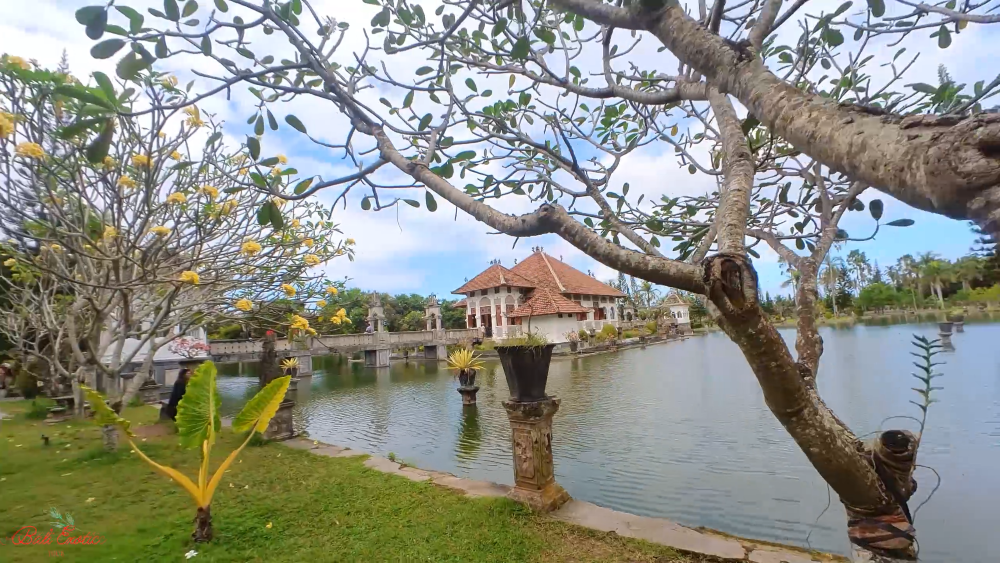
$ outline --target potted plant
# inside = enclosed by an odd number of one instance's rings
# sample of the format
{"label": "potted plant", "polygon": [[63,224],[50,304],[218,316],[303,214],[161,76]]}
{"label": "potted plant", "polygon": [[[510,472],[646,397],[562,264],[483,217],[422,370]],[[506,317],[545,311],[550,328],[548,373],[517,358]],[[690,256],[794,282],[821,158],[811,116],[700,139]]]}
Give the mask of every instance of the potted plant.
{"label": "potted plant", "polygon": [[512,402],[531,402],[546,399],[545,388],[554,344],[550,344],[544,336],[530,332],[522,336],[505,340],[495,348],[499,356],[506,378]]}
{"label": "potted plant", "polygon": [[579,344],[579,334],[575,331],[571,331],[566,334],[567,339],[569,343],[570,350],[573,352],[577,352]]}
{"label": "potted plant", "polygon": [[484,366],[478,357],[470,348],[461,348],[451,353],[448,358],[448,364],[451,369],[457,370],[460,385],[458,392],[462,395],[463,401],[463,405],[471,405],[476,403],[476,394],[479,388],[475,385],[476,371]]}
{"label": "potted plant", "polygon": [[284,375],[288,375],[293,377],[293,378],[297,376],[299,365],[299,361],[297,357],[291,357],[283,360],[282,359],[281,366]]}

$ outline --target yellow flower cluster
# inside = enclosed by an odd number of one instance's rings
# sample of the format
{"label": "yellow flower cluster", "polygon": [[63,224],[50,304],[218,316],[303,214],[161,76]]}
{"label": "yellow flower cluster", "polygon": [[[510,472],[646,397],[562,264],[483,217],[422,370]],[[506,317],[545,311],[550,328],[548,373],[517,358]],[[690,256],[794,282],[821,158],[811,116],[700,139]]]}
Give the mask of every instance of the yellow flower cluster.
{"label": "yellow flower cluster", "polygon": [[3,262],[3,266],[10,268],[14,267],[17,263],[16,259],[12,258],[10,258]]}
{"label": "yellow flower cluster", "polygon": [[176,161],[180,161],[182,159],[182,155],[177,151],[172,151],[170,155],[170,158]]}
{"label": "yellow flower cluster", "polygon": [[314,245],[314,240],[310,238],[307,238],[303,240],[303,244],[308,248],[312,248]]}
{"label": "yellow flower cluster", "polygon": [[122,175],[118,180],[117,185],[122,188],[131,189],[136,187],[136,183],[133,179],[126,175]]}
{"label": "yellow flower cluster", "polygon": [[7,65],[13,67],[19,68],[23,70],[30,70],[30,65],[24,58],[16,56],[8,55],[4,55],[2,58],[2,62]]}
{"label": "yellow flower cluster", "polygon": [[196,272],[192,271],[183,271],[179,277],[179,281],[189,283],[196,285],[200,283],[200,277]]}
{"label": "yellow flower cluster", "polygon": [[103,160],[103,166],[105,169],[109,169],[113,168],[116,164],[116,163],[115,159],[110,156],[106,156]]}
{"label": "yellow flower cluster", "polygon": [[172,75],[167,75],[160,80],[161,84],[166,87],[176,87],[178,83],[177,77]]}
{"label": "yellow flower cluster", "polygon": [[304,257],[304,263],[308,266],[312,267],[320,264],[321,262],[320,258],[314,254],[306,254]]}
{"label": "yellow flower cluster", "polygon": [[131,156],[131,161],[132,165],[137,168],[142,167],[150,167],[150,159],[147,155],[136,154]]}
{"label": "yellow flower cluster", "polygon": [[299,228],[300,226],[301,225],[299,220],[297,219],[293,219],[290,224],[291,227],[294,228]]}
{"label": "yellow flower cluster", "polygon": [[334,316],[330,317],[329,320],[332,324],[338,325],[342,323],[352,324],[352,322],[347,316],[345,309],[341,308],[336,312]]}
{"label": "yellow flower cluster", "polygon": [[58,254],[62,252],[62,248],[61,245],[55,243],[51,243],[48,248],[54,253]]}
{"label": "yellow flower cluster", "polygon": [[171,233],[171,229],[165,226],[158,226],[150,228],[150,232],[158,236],[163,237],[167,236]]}
{"label": "yellow flower cluster", "polygon": [[240,168],[238,172],[239,175],[247,175],[249,171],[248,168]]}
{"label": "yellow flower cluster", "polygon": [[333,286],[326,288],[326,293],[330,295],[337,295],[339,291],[337,287]]}
{"label": "yellow flower cluster", "polygon": [[294,297],[296,294],[296,289],[292,286],[288,284],[282,284],[280,287],[288,297]]}
{"label": "yellow flower cluster", "polygon": [[235,307],[241,311],[248,312],[252,310],[254,304],[249,300],[244,298],[239,300],[235,303]]}
{"label": "yellow flower cluster", "polygon": [[169,195],[166,200],[166,203],[171,204],[182,204],[186,203],[187,199],[185,194],[178,192],[174,192]]}
{"label": "yellow flower cluster", "polygon": [[218,189],[210,185],[206,185],[201,187],[199,191],[203,194],[207,195],[209,198],[214,200],[218,197],[219,193]]}
{"label": "yellow flower cluster", "polygon": [[35,159],[42,159],[45,155],[44,151],[39,143],[28,142],[18,143],[15,149],[15,155]]}
{"label": "yellow flower cluster", "polygon": [[274,176],[280,176],[282,172],[281,168],[278,166],[276,166],[271,169],[271,175]]}
{"label": "yellow flower cluster", "polygon": [[313,335],[317,334],[315,330],[309,326],[308,320],[298,315],[292,315],[290,325],[290,329],[294,331],[301,331]]}
{"label": "yellow flower cluster", "polygon": [[184,113],[189,116],[186,120],[187,125],[195,128],[200,127],[204,125],[204,121],[200,118],[200,112],[196,106],[190,106],[184,109]]}
{"label": "yellow flower cluster", "polygon": [[321,300],[316,303],[317,307],[321,309],[325,307],[326,307],[327,303],[325,300]]}
{"label": "yellow flower cluster", "polygon": [[103,239],[110,239],[116,237],[118,234],[117,230],[111,226],[106,226],[103,232]]}
{"label": "yellow flower cluster", "polygon": [[277,157],[279,163],[282,164],[287,164],[288,160],[286,156],[282,154],[278,154]]}
{"label": "yellow flower cluster", "polygon": [[262,248],[260,244],[255,241],[247,241],[242,244],[241,249],[241,254],[248,256],[253,256],[261,252]]}
{"label": "yellow flower cluster", "polygon": [[238,203],[236,200],[228,200],[223,203],[221,210],[221,214],[227,215],[233,211],[237,207]]}
{"label": "yellow flower cluster", "polygon": [[0,112],[0,138],[5,138],[11,135],[15,130],[14,120],[11,114],[4,112]]}
{"label": "yellow flower cluster", "polygon": [[355,240],[353,238],[349,238],[344,242],[348,245],[353,245],[355,244]]}
{"label": "yellow flower cluster", "polygon": [[284,206],[286,202],[286,200],[277,196],[272,198],[272,202],[278,207],[280,208]]}

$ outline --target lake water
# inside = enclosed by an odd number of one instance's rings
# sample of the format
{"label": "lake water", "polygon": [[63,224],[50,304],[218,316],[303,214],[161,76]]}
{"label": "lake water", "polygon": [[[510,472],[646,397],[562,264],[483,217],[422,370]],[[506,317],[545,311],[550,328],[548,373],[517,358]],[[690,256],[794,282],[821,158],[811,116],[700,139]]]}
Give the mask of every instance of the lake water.
{"label": "lake water", "polygon": [[[563,400],[554,422],[553,445],[557,479],[575,498],[635,514],[666,517],[688,526],[705,526],[738,535],[845,553],[848,548],[843,509],[834,496],[827,512],[828,488],[766,407],[757,383],[739,350],[721,332],[641,349],[552,362],[547,391]],[[460,476],[511,484],[513,476],[508,423],[501,402],[508,394],[500,365],[492,362],[479,377],[479,406],[463,411],[456,381],[442,363],[394,361],[391,367],[377,370],[336,357],[315,358],[316,375],[300,381],[295,416],[314,439],[401,459],[418,467],[447,471]],[[957,350],[943,355],[940,401],[932,406],[918,462],[936,469],[943,479],[938,492],[915,516],[923,561],[966,563],[1000,562],[1000,544],[993,537],[1000,525],[1000,324],[966,324],[966,332],[952,337]],[[888,416],[920,413],[908,400],[914,399],[910,334],[936,335],[936,324],[822,329],[826,345],[819,375],[820,393],[835,412],[860,436],[889,427],[908,427],[906,419],[881,423]],[[233,412],[255,391],[256,377],[247,377],[257,366],[228,364],[219,383],[226,411]],[[937,481],[931,470],[917,469],[919,488],[910,509],[925,500]]]}

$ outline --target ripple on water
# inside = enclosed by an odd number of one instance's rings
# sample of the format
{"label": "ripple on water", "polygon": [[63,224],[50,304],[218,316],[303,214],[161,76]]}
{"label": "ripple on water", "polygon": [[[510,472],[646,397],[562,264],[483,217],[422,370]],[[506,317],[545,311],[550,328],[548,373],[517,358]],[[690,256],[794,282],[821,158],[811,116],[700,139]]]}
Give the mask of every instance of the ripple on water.
{"label": "ripple on water", "polygon": [[[830,508],[820,517],[828,502],[828,488],[765,406],[759,386],[736,347],[717,334],[613,355],[552,361],[548,390],[563,400],[554,423],[553,448],[557,479],[576,498],[637,514],[666,517],[693,526],[708,526],[739,535],[806,546],[841,553],[847,548],[844,513],[834,494]],[[296,406],[297,423],[317,439],[385,455],[390,452],[417,466],[510,484],[512,479],[509,424],[500,402],[508,396],[504,376],[494,361],[479,376],[479,406],[463,409],[453,376],[438,363],[394,362],[390,368],[377,370],[331,358],[316,358],[316,375],[300,381],[302,401]],[[968,325],[966,332],[953,338],[958,351],[944,356],[941,402],[933,405],[920,459],[940,472],[946,484],[919,513],[918,528],[924,560],[969,563],[1000,560],[983,539],[996,532],[995,494],[1000,489],[1000,349],[1000,325]],[[902,327],[869,327],[823,332],[826,349],[818,379],[823,398],[859,436],[879,430],[887,416],[911,413],[908,345],[911,333],[935,334],[933,324]],[[256,377],[222,377],[219,382],[224,411],[235,412],[255,391]],[[933,476],[920,469],[917,502],[933,487]]]}

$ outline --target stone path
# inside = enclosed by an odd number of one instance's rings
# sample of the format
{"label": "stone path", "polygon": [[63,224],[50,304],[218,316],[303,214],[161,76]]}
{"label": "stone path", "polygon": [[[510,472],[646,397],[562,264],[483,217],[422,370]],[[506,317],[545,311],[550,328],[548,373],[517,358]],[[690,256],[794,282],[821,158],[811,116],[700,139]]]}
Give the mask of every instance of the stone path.
{"label": "stone path", "polygon": [[[825,563],[844,559],[823,555],[814,557],[807,552],[756,543],[749,540],[694,530],[665,519],[639,516],[602,507],[588,502],[572,500],[550,515],[554,519],[604,532],[613,532],[621,536],[639,539],[693,553],[712,556],[729,561],[747,561],[755,563]],[[408,467],[386,458],[371,455],[364,462],[365,466],[381,472],[400,476],[418,482],[429,481],[437,485],[460,491],[471,497],[501,497],[507,495],[511,487],[490,482],[460,478],[448,473]],[[327,457],[351,457],[369,454],[300,437],[281,443],[287,446]]]}

